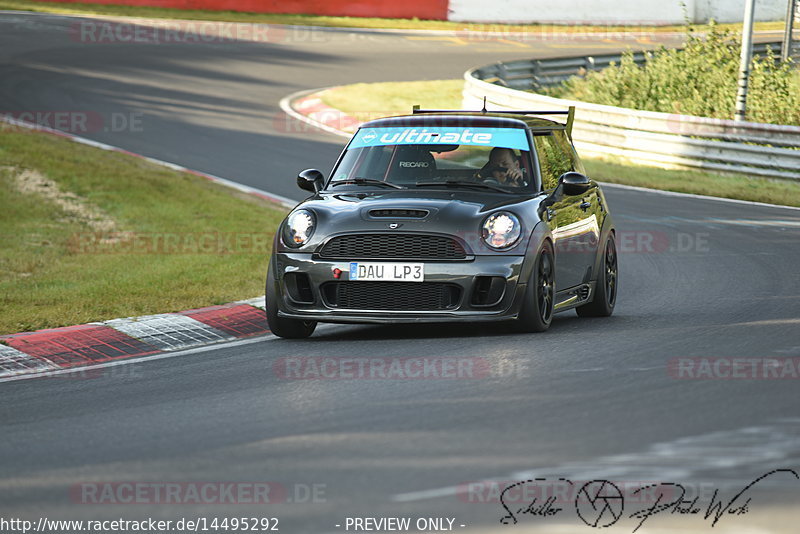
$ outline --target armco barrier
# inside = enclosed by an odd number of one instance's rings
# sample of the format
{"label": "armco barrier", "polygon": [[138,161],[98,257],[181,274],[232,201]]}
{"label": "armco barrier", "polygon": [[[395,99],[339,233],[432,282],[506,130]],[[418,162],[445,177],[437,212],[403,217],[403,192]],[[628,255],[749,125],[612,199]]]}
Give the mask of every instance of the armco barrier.
{"label": "armco barrier", "polygon": [[[463,109],[481,109],[485,96],[488,109],[508,110],[567,109],[570,105],[576,108],[573,136],[576,145],[583,154],[601,156],[615,156],[635,162],[670,167],[691,167],[765,177],[800,180],[800,127],[704,118],[684,115],[635,110],[554,98],[531,92],[522,91],[505,85],[520,87],[525,76],[507,78],[504,86],[501,75],[520,61],[504,64],[500,63],[469,70],[464,75]],[[568,66],[573,67],[587,58],[552,59],[551,67],[558,61],[559,69]],[[527,76],[527,86],[532,87],[531,72]]]}
{"label": "armco barrier", "polygon": [[[612,64],[619,64],[622,57],[620,53],[573,57],[543,59],[521,60],[497,63],[476,69],[476,76],[480,79],[515,89],[526,90],[535,90],[545,87],[551,87],[559,84],[571,77],[588,71],[604,69]],[[779,41],[754,44],[753,53],[757,55],[766,55],[768,47],[776,57],[780,57],[782,45]],[[633,62],[641,66],[646,60],[646,52],[633,52]],[[791,56],[796,62],[800,62],[800,45],[794,41]]]}

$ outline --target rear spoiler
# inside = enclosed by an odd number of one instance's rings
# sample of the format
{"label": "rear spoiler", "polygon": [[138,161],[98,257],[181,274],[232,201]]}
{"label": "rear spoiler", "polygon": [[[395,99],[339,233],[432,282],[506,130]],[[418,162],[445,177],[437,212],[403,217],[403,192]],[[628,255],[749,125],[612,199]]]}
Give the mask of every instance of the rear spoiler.
{"label": "rear spoiler", "polygon": [[[565,128],[567,134],[571,140],[575,113],[575,106],[569,106],[566,111],[548,110],[539,111],[505,110],[491,111],[491,113],[502,114],[529,115],[566,115],[567,117]],[[436,114],[452,114],[471,113],[475,111],[461,110],[448,110],[426,109],[421,109],[419,105],[414,105],[412,109],[412,114],[423,114],[427,113]],[[484,106],[481,112],[487,113],[484,100]]]}

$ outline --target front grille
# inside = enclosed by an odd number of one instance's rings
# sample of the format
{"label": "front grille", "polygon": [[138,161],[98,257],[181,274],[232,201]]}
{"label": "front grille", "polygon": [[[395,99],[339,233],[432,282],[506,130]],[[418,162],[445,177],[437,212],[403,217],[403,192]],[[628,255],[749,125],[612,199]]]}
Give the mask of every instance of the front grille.
{"label": "front grille", "polygon": [[339,236],[332,239],[319,252],[321,258],[342,259],[463,259],[467,256],[464,247],[455,239],[443,236],[411,234],[360,234]]}
{"label": "front grille", "polygon": [[461,295],[461,288],[457,285],[445,283],[422,282],[416,283],[412,282],[345,281],[341,282],[329,282],[322,285],[322,293],[328,306],[343,309],[383,310],[398,311],[430,311],[451,309],[458,306]]}

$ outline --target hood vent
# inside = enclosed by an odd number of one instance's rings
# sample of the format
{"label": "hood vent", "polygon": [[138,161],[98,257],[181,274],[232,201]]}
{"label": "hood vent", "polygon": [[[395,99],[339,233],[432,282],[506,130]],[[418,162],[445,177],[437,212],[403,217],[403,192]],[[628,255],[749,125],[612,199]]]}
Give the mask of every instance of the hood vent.
{"label": "hood vent", "polygon": [[374,209],[369,211],[369,216],[373,218],[402,218],[423,219],[429,214],[429,210],[407,209]]}

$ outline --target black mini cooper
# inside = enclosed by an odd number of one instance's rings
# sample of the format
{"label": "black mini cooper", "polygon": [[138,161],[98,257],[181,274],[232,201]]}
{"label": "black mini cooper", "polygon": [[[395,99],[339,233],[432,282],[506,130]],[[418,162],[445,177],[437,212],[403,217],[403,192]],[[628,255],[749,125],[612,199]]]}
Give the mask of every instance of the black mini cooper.
{"label": "black mini cooper", "polygon": [[[277,231],[266,283],[266,313],[271,332],[284,338],[310,337],[318,322],[347,323],[402,323],[462,321],[512,321],[517,331],[538,332],[548,329],[554,313],[574,308],[580,316],[610,316],[615,306],[618,276],[615,230],[601,187],[588,178],[571,141],[572,112],[479,112],[416,110],[412,115],[379,119],[363,124],[348,143],[327,179],[317,170],[302,171],[297,179],[299,187],[314,194],[292,209]],[[546,118],[560,113],[566,116],[565,124]]]}

